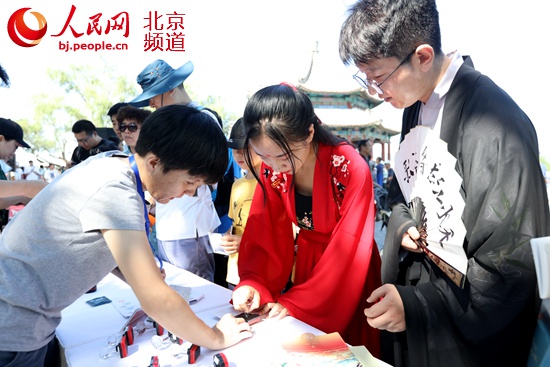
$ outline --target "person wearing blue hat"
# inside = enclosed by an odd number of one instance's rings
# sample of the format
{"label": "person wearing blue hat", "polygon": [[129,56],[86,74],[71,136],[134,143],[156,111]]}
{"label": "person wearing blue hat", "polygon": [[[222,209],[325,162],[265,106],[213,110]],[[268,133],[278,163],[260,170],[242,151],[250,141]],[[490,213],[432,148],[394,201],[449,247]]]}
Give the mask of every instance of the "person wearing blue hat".
{"label": "person wearing blue hat", "polygon": [[156,109],[166,105],[179,104],[189,105],[193,102],[185,89],[183,83],[191,74],[194,69],[193,63],[189,61],[177,69],[173,69],[169,64],[162,60],[156,60],[145,68],[137,77],[137,83],[142,87],[142,93],[129,102],[136,107],[144,107],[149,106]]}
{"label": "person wearing blue hat", "polygon": [[[156,206],[156,226],[157,240],[160,256],[165,260],[177,266],[223,286],[227,286],[226,277],[227,255],[213,254],[208,234],[214,232],[224,233],[231,228],[232,223],[228,216],[231,187],[235,179],[241,177],[240,170],[234,161],[231,149],[228,149],[229,157],[228,167],[223,179],[218,184],[210,188],[200,186],[195,197],[185,197],[176,199],[165,205],[161,204]],[[190,60],[176,70],[163,60],[156,60],[144,68],[137,78],[137,83],[142,87],[142,93],[129,102],[132,106],[141,107],[147,106],[157,109],[161,107],[176,104],[188,105],[196,108],[209,115],[222,126],[223,122],[210,110],[194,102],[185,90],[184,83],[194,70],[194,65]]]}
{"label": "person wearing blue hat", "polygon": [[[176,198],[165,204],[159,203],[155,204],[157,246],[160,258],[176,266],[189,271],[210,281],[214,281],[215,262],[208,234],[215,231],[220,224],[219,218],[215,210],[211,192],[208,186],[204,185],[197,188],[195,195]],[[194,70],[193,62],[189,61],[177,69],[173,69],[169,64],[162,60],[156,60],[144,68],[137,78],[137,82],[142,88],[142,93],[129,102],[133,106],[140,107],[149,106],[155,109],[176,104],[201,108],[193,102],[185,90],[183,83]],[[205,113],[214,118],[209,112]]]}

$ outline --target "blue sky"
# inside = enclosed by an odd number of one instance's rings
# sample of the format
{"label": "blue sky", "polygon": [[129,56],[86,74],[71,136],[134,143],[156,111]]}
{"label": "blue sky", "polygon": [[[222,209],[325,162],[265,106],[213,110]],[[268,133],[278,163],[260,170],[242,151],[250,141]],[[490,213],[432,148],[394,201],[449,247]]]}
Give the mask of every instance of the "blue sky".
{"label": "blue sky", "polygon": [[[41,13],[48,20],[48,32],[40,44],[31,48],[22,48],[12,43],[6,31],[0,32],[1,57],[0,62],[7,70],[12,81],[12,88],[0,88],[1,116],[15,119],[32,118],[32,96],[43,91],[55,93],[44,74],[47,68],[62,68],[72,64],[98,65],[100,56],[122,74],[133,80],[147,64],[160,57],[176,68],[192,59],[196,70],[187,81],[200,96],[219,95],[226,104],[227,109],[239,114],[243,110],[247,96],[264,86],[284,81],[295,82],[307,73],[310,56],[315,44],[319,42],[319,62],[327,89],[342,90],[356,87],[351,77],[356,68],[343,66],[338,57],[338,35],[347,7],[354,2],[350,0],[315,1],[311,0],[282,0],[275,2],[244,0],[166,0],[158,3],[123,0],[116,1],[54,0],[47,2],[36,0],[17,0],[0,4],[0,24],[7,24],[9,16],[19,8],[28,7]],[[478,70],[488,75],[513,97],[531,118],[538,132],[541,151],[550,161],[550,145],[546,141],[549,131],[545,106],[546,88],[550,79],[545,67],[548,59],[545,36],[550,35],[550,23],[545,18],[539,2],[525,0],[519,4],[510,0],[458,1],[439,0],[439,6],[444,51],[457,49],[463,54],[470,54]],[[66,52],[58,50],[59,39],[76,41],[68,32],[58,39],[50,36],[59,32],[67,19],[71,3],[77,7],[71,25],[83,32],[90,16],[101,13],[104,21],[122,11],[130,13],[131,32],[128,38],[86,35],[79,39],[88,42],[111,40],[128,42],[129,51],[94,51]],[[185,13],[185,52],[145,51],[143,45],[145,15],[155,11],[159,13]],[[384,119],[384,125],[396,130],[400,128],[400,112],[382,104],[375,112]]]}

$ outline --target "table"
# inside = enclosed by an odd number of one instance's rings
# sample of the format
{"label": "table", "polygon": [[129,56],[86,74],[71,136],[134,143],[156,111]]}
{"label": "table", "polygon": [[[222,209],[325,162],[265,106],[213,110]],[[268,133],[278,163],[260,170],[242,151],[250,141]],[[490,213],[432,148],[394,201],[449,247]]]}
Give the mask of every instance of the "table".
{"label": "table", "polygon": [[[101,296],[107,297],[115,302],[123,300],[139,308],[139,303],[130,286],[114,275],[109,273],[98,285],[96,292],[85,294],[62,312],[62,320],[56,331],[57,337],[62,347],[66,349],[100,339],[106,339],[109,334],[117,333],[127,320],[111,303],[95,307],[89,306],[85,301]],[[167,284],[176,284],[194,288],[194,292],[204,293],[205,298],[190,307],[196,313],[230,304],[231,296],[231,291],[208,281],[200,277],[165,262],[166,280]]]}
{"label": "table", "polygon": [[[161,367],[188,366],[187,357],[176,358],[171,347],[160,350],[155,349],[150,340],[156,333],[153,328],[146,330],[143,334],[135,336],[134,344],[128,347],[128,355],[125,359],[115,355],[107,359],[100,358],[99,351],[101,347],[107,345],[108,334],[118,333],[127,320],[112,306],[108,304],[92,308],[85,303],[86,300],[103,295],[113,299],[119,296],[136,300],[129,286],[113,275],[108,275],[98,286],[97,292],[83,296],[63,312],[63,320],[57,330],[57,336],[64,350],[67,365],[71,367],[106,366],[145,367],[149,365],[152,356],[158,356]],[[280,320],[264,320],[252,326],[254,336],[222,351],[213,351],[203,348],[197,362],[192,366],[201,367],[205,366],[212,367],[213,355],[223,351],[230,363],[230,367],[264,367],[277,366],[276,362],[281,361],[285,353],[281,346],[281,343],[298,337],[304,333],[320,335],[325,333],[292,317],[288,316]],[[167,284],[179,284],[198,288],[205,294],[205,298],[191,306],[198,317],[210,326],[214,326],[225,313],[238,314],[229,303],[232,291],[209,282],[186,271],[174,267],[169,264],[165,264]],[[378,360],[379,366],[388,366],[388,365]]]}

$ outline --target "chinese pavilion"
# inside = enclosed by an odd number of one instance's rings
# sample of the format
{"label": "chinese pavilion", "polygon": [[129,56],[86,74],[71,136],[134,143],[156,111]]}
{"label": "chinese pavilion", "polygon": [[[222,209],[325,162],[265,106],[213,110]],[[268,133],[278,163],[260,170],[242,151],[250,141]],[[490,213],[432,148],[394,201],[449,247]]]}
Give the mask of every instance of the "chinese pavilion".
{"label": "chinese pavilion", "polygon": [[354,143],[364,139],[370,139],[375,144],[381,144],[382,160],[391,160],[390,143],[390,137],[400,133],[383,126],[382,119],[371,114],[371,110],[380,105],[383,101],[371,95],[363,88],[356,88],[357,84],[348,75],[349,80],[344,87],[326,89],[326,82],[321,78],[320,67],[316,65],[315,56],[318,52],[316,48],[313,52],[308,73],[305,77],[300,79],[297,88],[306,94],[312,102],[318,117],[334,134]]}

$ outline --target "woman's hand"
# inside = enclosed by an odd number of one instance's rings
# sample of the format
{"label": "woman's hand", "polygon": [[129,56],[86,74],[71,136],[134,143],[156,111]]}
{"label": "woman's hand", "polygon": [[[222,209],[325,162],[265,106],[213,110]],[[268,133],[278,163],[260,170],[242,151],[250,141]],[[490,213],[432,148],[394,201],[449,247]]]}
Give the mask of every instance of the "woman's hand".
{"label": "woman's hand", "polygon": [[267,319],[274,319],[278,320],[283,318],[289,314],[287,309],[282,305],[279,303],[268,303],[264,305],[260,311],[260,314],[263,315],[267,314]]}
{"label": "woman's hand", "polygon": [[254,288],[250,286],[243,286],[238,288],[233,292],[232,297],[234,308],[239,311],[246,312],[250,312],[259,308],[260,306],[260,295],[258,291]]}

